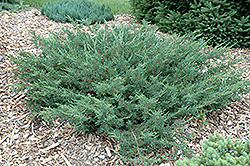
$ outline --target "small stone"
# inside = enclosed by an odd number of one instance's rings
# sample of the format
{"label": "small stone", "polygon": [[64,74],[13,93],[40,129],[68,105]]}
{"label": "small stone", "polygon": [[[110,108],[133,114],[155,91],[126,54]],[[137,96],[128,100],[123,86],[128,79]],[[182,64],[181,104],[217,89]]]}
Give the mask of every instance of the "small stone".
{"label": "small stone", "polygon": [[1,97],[2,100],[7,99],[10,97],[7,95],[5,95]]}
{"label": "small stone", "polygon": [[2,56],[0,56],[0,63],[2,61],[4,57]]}
{"label": "small stone", "polygon": [[169,163],[165,163],[167,164],[163,163],[159,165],[162,166],[171,166],[171,164]]}
{"label": "small stone", "polygon": [[23,138],[26,139],[29,137],[30,134],[27,130],[27,132],[23,134]]}
{"label": "small stone", "polygon": [[89,164],[90,166],[91,162],[87,160],[86,162],[85,160],[85,164]]}
{"label": "small stone", "polygon": [[97,156],[102,159],[105,159],[105,157],[106,156],[102,155]]}
{"label": "small stone", "polygon": [[19,138],[19,134],[15,134],[13,137],[14,140]]}
{"label": "small stone", "polygon": [[110,151],[109,147],[106,147],[105,149],[109,158],[110,157],[112,156]]}
{"label": "small stone", "polygon": [[232,125],[233,124],[231,120],[229,120],[228,123],[228,125]]}
{"label": "small stone", "polygon": [[94,161],[97,162],[100,160],[98,158],[94,158]]}
{"label": "small stone", "polygon": [[54,159],[57,159],[59,156],[59,154],[55,154]]}
{"label": "small stone", "polygon": [[92,134],[89,134],[88,141],[89,142],[91,142],[92,136]]}
{"label": "small stone", "polygon": [[87,150],[91,150],[92,146],[85,145],[85,147]]}
{"label": "small stone", "polygon": [[30,158],[28,157],[30,156],[26,155],[22,157],[22,160],[28,160]]}

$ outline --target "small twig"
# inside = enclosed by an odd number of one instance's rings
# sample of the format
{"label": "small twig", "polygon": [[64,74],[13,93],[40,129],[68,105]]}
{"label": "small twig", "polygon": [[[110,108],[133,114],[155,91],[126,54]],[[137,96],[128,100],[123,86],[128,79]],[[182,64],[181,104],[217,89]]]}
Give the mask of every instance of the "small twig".
{"label": "small twig", "polygon": [[0,116],[5,117],[5,115],[1,114],[0,115]]}
{"label": "small twig", "polygon": [[23,93],[21,96],[16,99],[16,103],[17,102],[21,99],[25,97],[25,95]]}
{"label": "small twig", "polygon": [[23,124],[17,119],[16,118],[16,123],[17,121],[19,125],[22,126]]}
{"label": "small twig", "polygon": [[77,132],[75,129],[75,127],[70,133],[64,136],[65,137],[72,135],[73,133]]}
{"label": "small twig", "polygon": [[1,145],[2,143],[3,142],[9,137],[7,136],[1,140],[0,143]]}
{"label": "small twig", "polygon": [[12,158],[13,154],[13,152],[16,150],[14,150],[9,154],[8,159],[4,165],[5,166],[9,166],[10,161],[14,158]]}
{"label": "small twig", "polygon": [[58,146],[59,146],[60,143],[58,142],[54,144],[53,144],[48,147],[44,149],[40,149],[41,152],[45,153],[49,151],[49,150],[54,148]]}
{"label": "small twig", "polygon": [[9,122],[17,119],[19,120],[30,114],[31,113],[28,113],[21,116],[17,117],[10,118],[12,119],[5,120],[0,122],[1,123]]}
{"label": "small twig", "polygon": [[45,159],[40,163],[44,165],[46,164],[46,163],[54,159],[50,157],[46,159]]}
{"label": "small twig", "polygon": [[10,146],[12,144],[13,140],[16,127],[16,123],[15,122],[15,126],[12,132],[11,140],[10,141]]}
{"label": "small twig", "polygon": [[61,122],[56,128],[57,129],[62,126],[65,122]]}
{"label": "small twig", "polygon": [[34,131],[33,126],[33,122],[31,125],[31,128],[33,135],[37,136]]}
{"label": "small twig", "polygon": [[140,154],[138,141],[137,140],[136,136],[133,131],[132,128],[130,128],[133,135],[135,139],[137,145],[137,149],[139,156],[140,160],[141,158],[141,162],[143,165],[143,162]]}
{"label": "small twig", "polygon": [[73,166],[71,164],[63,154],[59,151],[58,151],[61,156],[68,166]]}
{"label": "small twig", "polygon": [[229,134],[228,130],[227,129],[223,123],[221,118],[218,116],[219,119],[225,131]]}
{"label": "small twig", "polygon": [[215,123],[211,121],[206,121],[209,123],[210,123],[218,128],[218,127]]}

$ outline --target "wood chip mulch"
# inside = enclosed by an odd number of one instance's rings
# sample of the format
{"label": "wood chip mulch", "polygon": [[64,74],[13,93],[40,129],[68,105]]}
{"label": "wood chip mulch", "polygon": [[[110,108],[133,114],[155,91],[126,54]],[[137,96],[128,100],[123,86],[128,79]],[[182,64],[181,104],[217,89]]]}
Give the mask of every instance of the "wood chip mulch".
{"label": "wood chip mulch", "polygon": [[[8,163],[12,166],[39,166],[41,165],[52,166],[61,165],[59,166],[102,165],[125,165],[111,149],[118,149],[120,145],[114,144],[115,140],[96,135],[93,133],[84,134],[74,130],[74,125],[66,122],[63,123],[58,120],[53,122],[53,124],[49,124],[42,119],[34,116],[30,114],[30,110],[25,110],[25,102],[22,101],[26,96],[21,92],[14,92],[13,84],[19,81],[12,78],[12,69],[16,67],[7,56],[9,54],[17,55],[21,50],[36,54],[41,53],[41,50],[37,50],[31,41],[31,35],[29,31],[35,31],[37,34],[48,37],[50,31],[60,31],[58,27],[65,27],[71,29],[72,25],[68,23],[57,23],[40,14],[40,9],[30,8],[31,10],[20,11],[19,13],[0,14],[0,165],[4,166]],[[209,123],[205,125],[201,119],[194,119],[187,124],[185,132],[194,132],[196,137],[187,145],[198,153],[202,150],[201,145],[204,140],[208,138],[208,134],[213,133],[216,131],[224,136],[230,136],[234,139],[246,140],[250,138],[249,134],[250,130],[250,98],[247,94],[241,101],[237,101],[222,109],[211,112],[205,121]],[[234,49],[230,51],[233,58],[244,57],[244,60],[238,64],[242,67],[249,67],[250,49]],[[133,15],[129,14],[115,15],[115,20],[108,22],[116,24],[122,23],[126,25],[130,23],[131,18],[135,19]],[[162,162],[160,166],[171,166],[174,162]],[[249,71],[246,71],[245,76],[249,78]],[[182,156],[177,156],[177,158],[182,158]]]}

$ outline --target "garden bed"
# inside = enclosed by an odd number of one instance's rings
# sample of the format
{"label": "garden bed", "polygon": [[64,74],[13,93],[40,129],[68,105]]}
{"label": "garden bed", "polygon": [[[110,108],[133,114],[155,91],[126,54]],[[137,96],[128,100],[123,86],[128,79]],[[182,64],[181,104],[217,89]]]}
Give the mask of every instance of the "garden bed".
{"label": "garden bed", "polygon": [[[14,92],[12,84],[20,81],[12,78],[12,69],[16,67],[12,65],[11,60],[7,55],[12,54],[19,56],[16,52],[25,51],[39,55],[42,51],[35,48],[34,44],[30,41],[31,37],[30,30],[36,32],[36,34],[48,37],[50,31],[60,31],[59,27],[63,27],[72,29],[71,23],[57,23],[48,19],[40,13],[40,9],[32,8],[29,10],[21,11],[17,13],[0,14],[0,95],[0,165],[6,165],[8,161],[13,165],[81,165],[115,165],[113,164],[125,165],[112,150],[120,147],[115,140],[105,136],[95,135],[95,133],[82,134],[74,131],[74,125],[66,122],[62,124],[59,120],[53,122],[53,125],[46,122],[42,118],[37,118],[30,114],[29,110],[25,110],[25,102],[21,101],[26,97],[22,92]],[[199,119],[194,119],[188,123],[183,132],[194,132],[196,136],[188,146],[199,154],[203,140],[207,138],[208,134],[217,132],[224,136],[230,136],[234,139],[238,138],[242,140],[249,138],[250,124],[250,113],[249,109],[250,103],[250,99],[247,94],[241,101],[237,101],[226,107],[212,112],[203,120]],[[249,67],[250,49],[242,49],[236,48],[229,51],[231,58],[236,58],[243,57],[244,61],[238,63],[242,68]],[[127,14],[115,16],[115,20],[108,22],[116,24],[130,24],[131,19],[135,19],[133,15]],[[166,160],[161,164],[172,165],[174,162]],[[244,74],[248,79],[250,74],[247,70]],[[176,159],[182,158],[180,152]],[[173,147],[168,153],[175,150]],[[160,32],[159,35],[167,35]],[[148,157],[154,157],[154,154]],[[88,29],[84,26],[83,29]]]}

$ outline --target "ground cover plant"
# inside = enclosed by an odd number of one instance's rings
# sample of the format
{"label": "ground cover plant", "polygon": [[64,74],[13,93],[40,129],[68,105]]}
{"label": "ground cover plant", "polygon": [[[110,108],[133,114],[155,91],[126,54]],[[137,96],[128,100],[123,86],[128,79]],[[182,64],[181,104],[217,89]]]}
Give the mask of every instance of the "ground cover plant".
{"label": "ground cover plant", "polygon": [[[206,42],[194,42],[193,37],[188,36],[178,37],[174,35],[174,39],[155,38],[155,30],[148,29],[143,26],[142,31],[132,27],[118,26],[112,31],[107,29],[97,32],[98,27],[93,29],[92,35],[85,34],[78,30],[76,34],[66,30],[61,34],[53,34],[51,38],[45,39],[35,35],[33,41],[43,50],[43,54],[39,57],[23,52],[20,55],[21,59],[12,57],[19,67],[15,72],[15,76],[23,80],[25,84],[19,85],[20,90],[29,88],[28,94],[28,106],[48,120],[59,118],[73,122],[79,130],[103,133],[115,138],[121,143],[121,150],[117,152],[123,159],[136,165],[142,164],[151,165],[165,159],[170,154],[164,154],[157,158],[148,159],[146,155],[155,150],[162,155],[167,148],[176,147],[176,152],[180,149],[184,155],[191,153],[184,150],[190,136],[179,132],[181,123],[173,123],[174,119],[190,114],[203,114],[226,105],[239,98],[239,94],[246,92],[248,83],[241,80],[241,71],[235,72],[233,65],[237,62],[233,60],[227,61],[224,48],[207,49],[205,54]],[[206,60],[213,59],[217,66]],[[170,157],[174,158],[176,153],[172,153]],[[190,42],[183,42],[189,37]],[[85,75],[84,70],[89,74]]]}
{"label": "ground cover plant", "polygon": [[[174,146],[185,154],[190,154],[184,149],[189,137],[180,133],[179,124],[174,123],[174,119],[188,115],[195,115],[212,111],[222,107],[240,98],[241,94],[247,92],[248,80],[242,80],[242,69],[235,70],[237,61],[228,57],[225,48],[219,47],[212,48],[206,46],[206,42],[201,40],[197,42],[195,36],[187,36],[157,37],[155,27],[152,28],[146,25],[123,25],[101,28],[97,25],[89,29],[92,33],[84,32],[77,28],[73,32],[64,28],[63,33],[51,33],[51,37],[47,39],[34,34],[33,41],[39,49],[43,50],[42,54],[38,56],[25,52],[21,52],[19,57],[13,57],[13,63],[19,66],[13,71],[16,78],[23,80],[23,84],[17,84],[19,90],[27,89],[27,105],[34,113],[38,113],[48,120],[58,118],[75,123],[76,128],[85,132],[92,132],[106,134],[119,140],[122,148],[118,152],[125,161],[141,164],[152,164],[159,161],[155,159],[149,159],[145,157],[153,151],[167,149]],[[172,154],[172,158],[176,155]]]}
{"label": "ground cover plant", "polygon": [[65,23],[66,22],[70,22],[70,20],[87,25],[93,24],[96,23],[100,23],[104,22],[104,20],[108,21],[114,19],[113,13],[111,13],[111,11],[110,7],[106,7],[104,4],[100,5],[94,3],[87,0],[63,0],[65,1],[61,1],[49,2],[48,5],[43,5],[41,9],[41,13],[51,19],[57,22],[61,22]]}
{"label": "ground cover plant", "polygon": [[209,139],[204,141],[203,145],[202,143],[203,150],[200,156],[190,159],[178,160],[175,164],[175,166],[212,166],[249,166],[250,164],[250,141],[247,139],[244,144],[243,142],[238,140],[232,141],[230,137],[225,138],[215,132],[214,136],[213,137],[210,133],[209,138]]}

